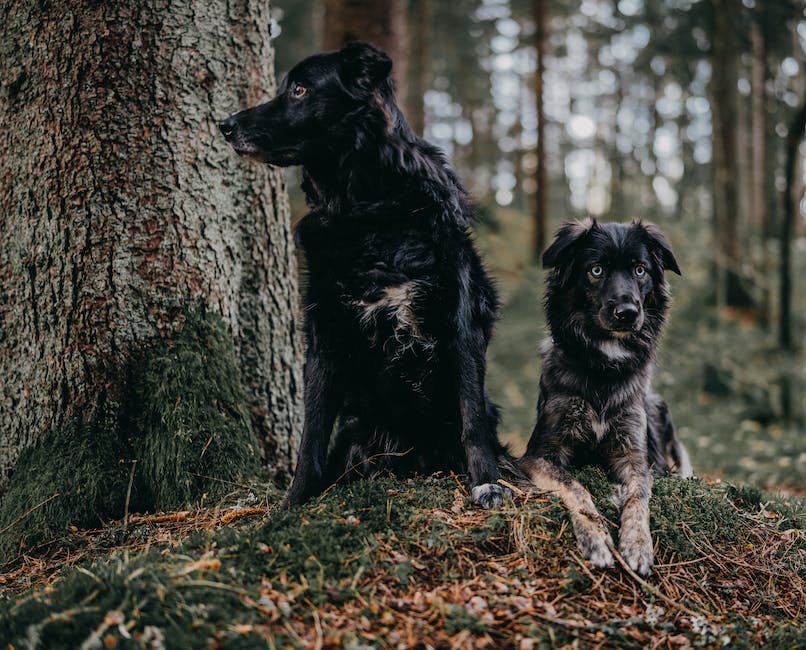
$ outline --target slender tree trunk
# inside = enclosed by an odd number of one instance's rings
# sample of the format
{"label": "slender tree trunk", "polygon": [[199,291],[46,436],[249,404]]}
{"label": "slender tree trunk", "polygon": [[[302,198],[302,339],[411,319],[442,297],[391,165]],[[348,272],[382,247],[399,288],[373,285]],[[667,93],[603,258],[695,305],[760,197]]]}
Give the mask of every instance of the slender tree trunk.
{"label": "slender tree trunk", "polygon": [[797,184],[795,176],[798,165],[799,149],[806,127],[806,94],[804,94],[803,102],[790,124],[786,142],[785,187],[783,200],[784,212],[779,238],[780,262],[780,307],[779,346],[786,351],[795,348],[794,342],[792,316],[792,272],[791,249],[795,218],[798,211],[799,197],[794,190]]}
{"label": "slender tree trunk", "polygon": [[534,218],[534,251],[536,258],[540,257],[547,242],[547,231],[549,198],[548,194],[549,190],[545,142],[545,124],[544,83],[549,42],[549,0],[534,0],[536,67],[534,81],[537,118],[537,132],[535,184],[536,192]]}
{"label": "slender tree trunk", "polygon": [[615,105],[611,106],[612,124],[612,141],[609,148],[609,162],[611,171],[610,192],[610,212],[615,219],[623,219],[628,216],[624,194],[624,170],[621,153],[618,148],[619,127],[618,122],[618,110],[624,99],[623,80],[619,69],[615,67],[611,69],[616,79]]}
{"label": "slender tree trunk", "polygon": [[[180,333],[189,314],[200,309],[223,320],[243,386],[251,421],[268,463],[280,476],[292,471],[300,416],[300,346],[296,330],[297,283],[282,174],[237,158],[216,131],[216,119],[272,96],[274,85],[268,4],[236,0],[125,3],[55,0],[46,4],[17,0],[2,5],[0,47],[0,183],[0,236],[5,245],[0,262],[0,495],[23,449],[48,443],[53,432],[71,430],[71,421],[87,422],[103,411],[104,427],[118,426],[130,386],[132,358],[155,341],[169,341]],[[214,369],[213,348],[197,350]],[[194,437],[193,423],[186,421],[184,435]],[[137,432],[119,431],[120,437],[136,437]],[[52,449],[50,458],[59,459],[63,450]],[[94,460],[114,464],[119,457]]]}
{"label": "slender tree trunk", "polygon": [[739,187],[738,99],[737,92],[738,70],[738,48],[735,31],[732,0],[712,0],[714,15],[714,32],[712,36],[712,68],[715,72],[711,82],[711,96],[713,127],[714,221],[714,239],[716,252],[717,286],[718,303],[730,306],[750,306],[752,302],[741,281],[741,237]]}
{"label": "slender tree trunk", "polygon": [[424,135],[425,123],[425,114],[424,95],[431,85],[430,43],[433,36],[433,10],[431,0],[412,0],[412,18],[413,28],[411,36],[410,56],[410,87],[408,97],[408,120],[413,130],[420,136]]}
{"label": "slender tree trunk", "polygon": [[369,42],[385,50],[393,60],[393,68],[392,75],[395,81],[398,101],[407,116],[408,78],[408,22],[407,18],[408,0],[325,0],[324,31],[323,47],[327,50],[338,49],[351,41],[360,40]]}
{"label": "slender tree trunk", "polygon": [[[768,202],[766,172],[768,166],[766,150],[767,126],[765,107],[767,74],[766,57],[766,46],[761,28],[754,20],[751,33],[752,50],[751,93],[752,114],[751,131],[751,213],[750,220],[760,237],[761,247],[759,258],[759,273],[762,278],[767,278],[771,266],[768,246],[767,233],[769,229]],[[763,287],[762,302],[760,308],[762,324],[767,328],[771,319],[771,299],[769,287]]]}

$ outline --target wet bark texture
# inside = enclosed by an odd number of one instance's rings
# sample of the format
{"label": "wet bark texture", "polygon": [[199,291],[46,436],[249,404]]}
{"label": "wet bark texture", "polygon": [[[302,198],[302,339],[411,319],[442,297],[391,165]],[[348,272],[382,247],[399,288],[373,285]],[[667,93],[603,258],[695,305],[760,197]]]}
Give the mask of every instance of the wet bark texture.
{"label": "wet bark texture", "polygon": [[218,134],[216,119],[272,96],[274,81],[268,3],[245,0],[114,2],[16,0],[0,8],[0,190],[0,432],[0,495],[22,450],[75,417],[122,400],[128,358],[141,345],[181,329],[184,310],[202,302],[222,316],[232,336],[255,429],[268,462],[281,474],[291,469],[297,444],[294,433],[299,430],[300,348],[296,328],[297,285],[283,181],[278,171],[238,159]]}

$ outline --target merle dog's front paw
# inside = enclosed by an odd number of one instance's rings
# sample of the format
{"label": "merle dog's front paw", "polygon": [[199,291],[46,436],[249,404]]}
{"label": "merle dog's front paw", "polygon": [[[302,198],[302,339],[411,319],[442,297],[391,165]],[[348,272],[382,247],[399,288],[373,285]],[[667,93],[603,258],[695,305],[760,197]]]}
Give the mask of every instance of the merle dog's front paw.
{"label": "merle dog's front paw", "polygon": [[611,536],[602,523],[593,519],[582,518],[574,522],[574,528],[578,547],[583,557],[593,566],[597,568],[612,568],[615,564],[612,551],[613,543]]}
{"label": "merle dog's front paw", "polygon": [[472,500],[486,509],[492,508],[498,506],[511,497],[511,491],[507,488],[501,485],[492,483],[486,483],[473,487],[471,490]]}
{"label": "merle dog's front paw", "polygon": [[638,574],[645,577],[651,574],[654,563],[652,541],[650,536],[642,531],[626,531],[622,530],[619,542],[619,550],[630,568]]}

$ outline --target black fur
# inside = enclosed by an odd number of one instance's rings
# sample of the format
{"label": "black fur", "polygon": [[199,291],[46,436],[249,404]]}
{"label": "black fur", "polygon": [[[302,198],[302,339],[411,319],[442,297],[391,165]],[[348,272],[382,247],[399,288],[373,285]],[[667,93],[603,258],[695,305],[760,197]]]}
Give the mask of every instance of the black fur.
{"label": "black fur", "polygon": [[[692,473],[687,454],[675,435],[666,404],[649,388],[654,358],[671,299],[663,271],[681,272],[667,240],[653,224],[600,224],[590,222],[565,224],[543,256],[544,266],[552,269],[547,279],[546,308],[551,337],[544,346],[536,425],[521,464],[534,482],[554,485],[576,491],[565,500],[586,511],[593,507],[564,468],[594,463],[605,466],[615,484],[622,507],[621,550],[631,567],[645,575],[652,567],[652,548],[648,525],[648,501],[651,488],[651,470],[664,475],[671,469],[685,475]],[[605,535],[580,523],[577,536],[584,554],[605,566],[612,562]]]}
{"label": "black fur", "polygon": [[[272,101],[229,117],[219,127],[237,152],[277,165],[303,165],[303,186],[310,209],[297,228],[297,239],[308,260],[309,284],[306,307],[305,421],[297,468],[287,500],[294,505],[320,493],[325,486],[342,478],[371,475],[384,468],[399,472],[468,471],[474,497],[486,507],[500,503],[506,492],[499,486],[499,459],[506,455],[496,436],[497,410],[485,392],[485,354],[498,308],[497,294],[475,250],[468,229],[471,216],[464,188],[440,151],[414,135],[395,102],[390,60],[383,52],[367,44],[354,43],[338,51],[311,55],[293,68]],[[339,431],[328,455],[331,431],[337,421]]]}

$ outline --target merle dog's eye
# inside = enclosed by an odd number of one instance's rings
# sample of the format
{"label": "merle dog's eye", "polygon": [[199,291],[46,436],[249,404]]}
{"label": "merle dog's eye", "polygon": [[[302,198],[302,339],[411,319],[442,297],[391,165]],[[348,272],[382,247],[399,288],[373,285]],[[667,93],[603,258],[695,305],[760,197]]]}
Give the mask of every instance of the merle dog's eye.
{"label": "merle dog's eye", "polygon": [[637,264],[634,268],[634,273],[637,277],[641,277],[645,275],[646,271],[646,267],[642,264]]}
{"label": "merle dog's eye", "polygon": [[291,94],[296,98],[302,97],[306,92],[306,88],[297,83],[294,83],[291,88]]}
{"label": "merle dog's eye", "polygon": [[603,269],[602,265],[598,264],[591,266],[590,272],[593,277],[597,278],[601,277],[603,273]]}

